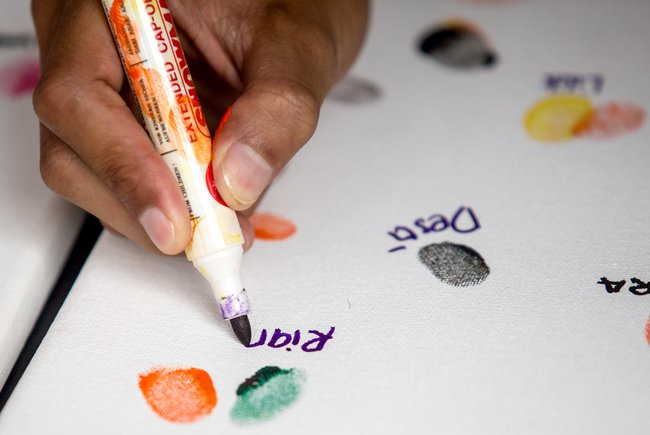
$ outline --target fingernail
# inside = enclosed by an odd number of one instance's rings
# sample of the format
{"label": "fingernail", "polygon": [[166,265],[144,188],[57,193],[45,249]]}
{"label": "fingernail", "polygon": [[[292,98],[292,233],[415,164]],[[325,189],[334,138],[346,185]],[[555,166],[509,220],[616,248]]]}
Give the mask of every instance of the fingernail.
{"label": "fingernail", "polygon": [[231,194],[237,201],[243,205],[248,205],[254,203],[259,197],[270,182],[273,170],[263,157],[248,145],[241,143],[235,143],[229,149],[221,164],[221,169],[225,184]]}
{"label": "fingernail", "polygon": [[175,233],[173,225],[159,209],[155,208],[150,208],[141,214],[139,221],[152,241],[160,251],[168,254],[173,247],[175,240]]}

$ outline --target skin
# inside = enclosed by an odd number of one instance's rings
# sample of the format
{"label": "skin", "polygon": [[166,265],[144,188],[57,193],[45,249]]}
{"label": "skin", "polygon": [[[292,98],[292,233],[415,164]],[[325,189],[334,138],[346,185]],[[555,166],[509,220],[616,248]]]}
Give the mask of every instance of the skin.
{"label": "skin", "polygon": [[[312,135],[316,127],[321,104],[330,88],[347,70],[359,51],[367,24],[368,0],[168,0],[212,132],[227,107],[231,105],[231,115],[213,146],[212,161],[217,188],[228,205],[238,212],[248,248],[253,240],[252,228],[246,217],[275,176]],[[42,178],[49,188],[96,216],[110,229],[153,251],[168,254],[178,254],[190,243],[190,221],[183,199],[172,175],[152,146],[146,133],[135,116],[128,86],[99,0],[32,0],[32,11],[38,38],[42,71],[40,82],[34,94],[34,107],[40,123]]]}

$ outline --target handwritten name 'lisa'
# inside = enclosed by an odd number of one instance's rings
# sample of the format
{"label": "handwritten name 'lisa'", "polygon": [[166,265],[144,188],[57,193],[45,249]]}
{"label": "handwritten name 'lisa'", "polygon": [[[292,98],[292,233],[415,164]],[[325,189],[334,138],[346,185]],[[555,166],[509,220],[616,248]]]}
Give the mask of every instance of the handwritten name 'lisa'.
{"label": "handwritten name 'lisa'", "polygon": [[[454,232],[464,234],[471,233],[481,228],[479,221],[475,213],[471,207],[460,206],[450,218],[440,213],[433,214],[426,218],[421,217],[414,220],[412,226],[402,225],[395,226],[393,230],[386,232],[390,237],[399,242],[415,241],[418,240],[418,235],[426,235],[430,233],[438,233],[450,229]],[[406,245],[403,244],[392,248],[388,252],[390,253],[406,249]]]}

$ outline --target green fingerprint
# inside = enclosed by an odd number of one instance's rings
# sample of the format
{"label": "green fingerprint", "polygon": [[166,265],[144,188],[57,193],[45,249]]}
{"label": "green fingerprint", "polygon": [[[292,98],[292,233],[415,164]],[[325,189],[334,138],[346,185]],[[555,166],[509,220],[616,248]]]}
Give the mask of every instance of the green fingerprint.
{"label": "green fingerprint", "polygon": [[283,369],[273,366],[266,366],[259,370],[237,388],[237,401],[231,412],[232,419],[240,423],[251,423],[269,420],[277,414],[292,404],[300,396],[305,378],[304,372],[297,369]]}

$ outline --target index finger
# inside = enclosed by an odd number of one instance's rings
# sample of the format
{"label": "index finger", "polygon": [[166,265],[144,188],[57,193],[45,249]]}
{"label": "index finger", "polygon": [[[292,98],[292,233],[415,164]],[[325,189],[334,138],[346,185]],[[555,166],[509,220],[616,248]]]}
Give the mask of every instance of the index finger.
{"label": "index finger", "polygon": [[186,247],[190,237],[189,217],[181,194],[172,175],[154,148],[149,138],[118,93],[125,81],[122,67],[99,1],[74,0],[67,2],[49,52],[44,60],[42,78],[34,96],[35,109],[42,122],[59,137],[66,142],[115,194],[125,206],[140,222],[154,243],[165,253],[177,253]]}

